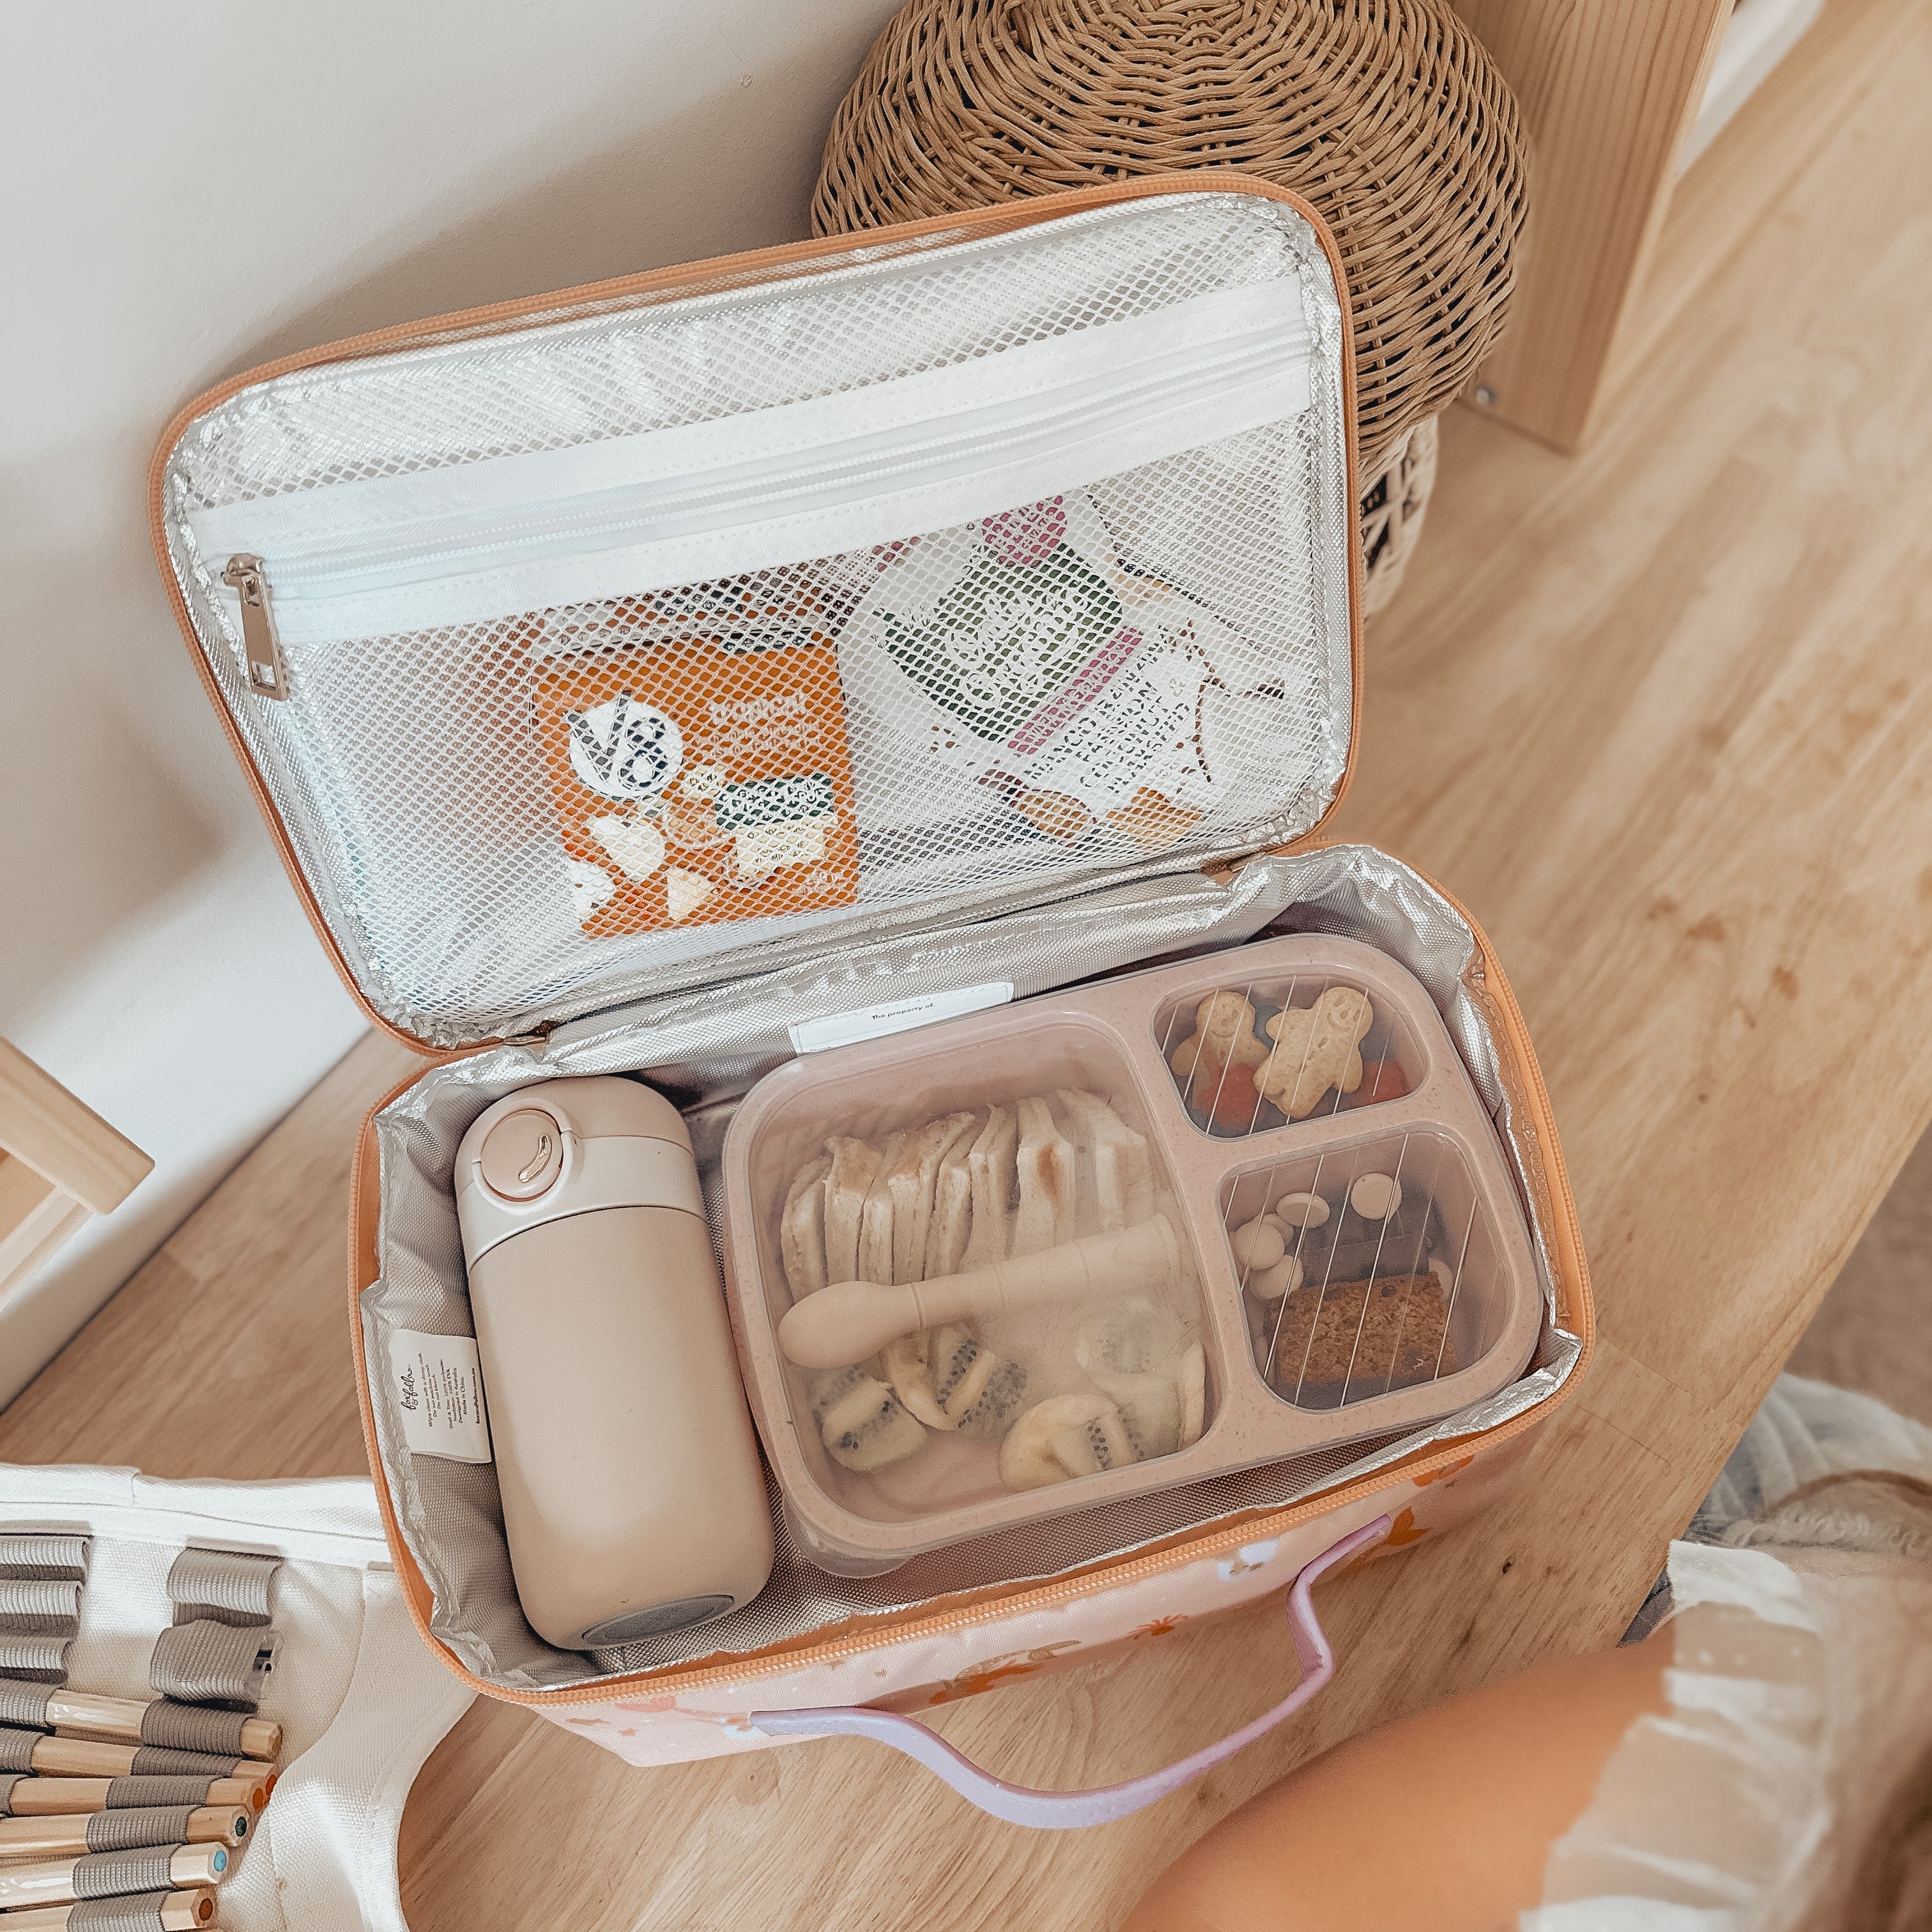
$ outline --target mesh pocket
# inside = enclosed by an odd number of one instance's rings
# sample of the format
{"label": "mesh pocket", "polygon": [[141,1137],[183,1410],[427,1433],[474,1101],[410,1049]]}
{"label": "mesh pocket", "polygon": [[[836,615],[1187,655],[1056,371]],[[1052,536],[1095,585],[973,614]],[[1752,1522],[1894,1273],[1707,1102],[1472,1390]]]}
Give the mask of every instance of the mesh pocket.
{"label": "mesh pocket", "polygon": [[[946,256],[833,263],[806,284],[727,294],[269,384],[222,404],[216,428],[184,439],[170,470],[170,538],[198,630],[329,925],[376,1008],[435,1044],[452,1045],[744,966],[787,938],[838,944],[892,908],[1033,898],[1124,868],[1180,866],[1307,830],[1334,795],[1348,743],[1348,508],[1339,381],[1339,309],[1306,224],[1277,205],[1217,194],[1106,210]],[[522,505],[494,506],[491,543],[517,564],[500,581],[471,568],[458,608],[514,595],[523,608],[428,626],[333,632],[324,616],[284,634],[289,697],[273,704],[248,694],[218,554],[200,554],[195,515],[266,505],[288,520],[292,490],[466,480],[501,458],[544,461],[576,437],[608,457],[618,440],[696,430],[737,410],[744,432],[796,406],[888,407],[887,386],[951,367],[976,386],[969,428],[921,422],[917,460],[952,466],[890,522],[897,449],[873,453],[869,494],[821,463],[808,531],[848,523],[861,538],[830,551],[670,584],[626,581],[584,491],[566,537]],[[1025,409],[1048,469],[1061,428],[1084,466],[1046,495],[989,500],[934,528],[916,503],[970,499],[959,466],[999,476],[1014,438],[986,428],[986,358],[1119,322],[1149,326],[1189,301],[1241,299],[1272,277],[1292,292],[1316,372],[1299,408],[1108,471],[1106,448],[1143,448],[1114,382],[1101,434],[1078,419],[1093,378]],[[436,581],[383,588],[397,548],[375,532],[340,611],[436,608]],[[730,554],[730,518],[661,484],[633,523]],[[1230,322],[1217,418],[1238,408],[1242,337]],[[1159,407],[1172,349],[1143,359],[1149,407]],[[589,580],[616,595],[567,595]]]}

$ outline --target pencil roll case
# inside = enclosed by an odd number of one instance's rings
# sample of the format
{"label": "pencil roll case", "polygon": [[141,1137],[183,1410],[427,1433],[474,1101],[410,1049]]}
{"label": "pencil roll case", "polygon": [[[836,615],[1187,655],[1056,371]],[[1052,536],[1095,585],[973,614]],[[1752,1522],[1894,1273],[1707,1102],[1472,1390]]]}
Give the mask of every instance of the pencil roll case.
{"label": "pencil roll case", "polygon": [[[186,637],[324,944],[373,1020],[422,1051],[424,1068],[371,1113],[357,1149],[350,1316],[373,1475],[423,1637],[466,1684],[536,1708],[638,1762],[717,1754],[986,1688],[1016,1657],[1029,1670],[1284,1587],[1318,1558],[1412,1545],[1486,1503],[1574,1382],[1592,1334],[1584,1263],[1546,1095],[1493,948],[1449,895],[1389,854],[1325,840],[1358,740],[1360,620],[1347,300],[1331,238],[1292,194],[1220,172],[1162,177],[661,272],[377,333],[249,373],[190,405],[165,435],[152,476],[155,544]],[[776,1557],[764,1590],[712,1622],[586,1652],[556,1649],[530,1628],[512,1586],[493,1464],[413,1447],[392,1364],[472,1335],[451,1176],[458,1144],[484,1110],[528,1085],[587,1073],[642,1078],[682,1110],[722,1258],[740,1361],[765,1449]],[[833,1290],[833,1222],[856,1281],[956,1301],[813,1388],[780,1335]],[[874,1463],[852,1372],[905,1406],[929,1406],[915,1454]],[[1052,1400],[1085,1412],[1011,1452],[1006,1423]],[[788,1202],[820,1244],[809,1283],[787,1275]],[[1110,1328],[1106,1296],[1042,1290],[1106,1276],[1141,1284]],[[1006,1189],[974,1237],[973,1151]],[[863,1154],[890,1178],[868,1230]]]}

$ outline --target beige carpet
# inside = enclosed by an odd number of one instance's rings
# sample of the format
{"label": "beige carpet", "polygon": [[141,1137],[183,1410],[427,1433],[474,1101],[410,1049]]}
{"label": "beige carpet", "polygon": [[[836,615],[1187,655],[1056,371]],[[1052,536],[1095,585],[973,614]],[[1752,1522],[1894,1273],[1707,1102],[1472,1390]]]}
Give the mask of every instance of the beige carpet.
{"label": "beige carpet", "polygon": [[1932,1132],[1927,1133],[1912,1154],[1786,1364],[1793,1373],[1876,1395],[1901,1414],[1932,1426]]}

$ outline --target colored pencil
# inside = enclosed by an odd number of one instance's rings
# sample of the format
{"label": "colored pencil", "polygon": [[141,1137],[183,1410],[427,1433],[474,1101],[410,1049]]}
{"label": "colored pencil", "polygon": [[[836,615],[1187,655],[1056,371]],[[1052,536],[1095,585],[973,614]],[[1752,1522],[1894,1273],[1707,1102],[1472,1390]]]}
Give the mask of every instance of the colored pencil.
{"label": "colored pencil", "polygon": [[146,1808],[169,1804],[219,1808],[236,1807],[259,1812],[266,1804],[275,1779],[177,1778],[157,1778],[52,1777],[26,1777],[18,1778],[5,1792],[6,1810],[15,1816],[63,1816],[120,1808]]}
{"label": "colored pencil", "polygon": [[[184,1825],[178,1808],[156,1808],[151,1810],[103,1811],[62,1816],[10,1816],[0,1819],[0,1861],[80,1855],[108,1847],[100,1840],[110,1835],[122,1846],[219,1844],[232,1848],[238,1845],[249,1830],[249,1813],[230,1808],[206,1808],[189,1810]],[[130,1822],[146,1820],[151,1822],[153,1835],[129,1837]]]}
{"label": "colored pencil", "polygon": [[[0,1868],[0,1910],[73,1902],[76,1898],[76,1874],[88,1867],[94,1879],[111,1859],[151,1862],[166,1849],[158,1847],[138,1852],[88,1854],[81,1859],[68,1858]],[[166,1869],[169,1886],[184,1888],[218,1885],[230,1869],[230,1854],[224,1846],[182,1846],[167,1853]]]}

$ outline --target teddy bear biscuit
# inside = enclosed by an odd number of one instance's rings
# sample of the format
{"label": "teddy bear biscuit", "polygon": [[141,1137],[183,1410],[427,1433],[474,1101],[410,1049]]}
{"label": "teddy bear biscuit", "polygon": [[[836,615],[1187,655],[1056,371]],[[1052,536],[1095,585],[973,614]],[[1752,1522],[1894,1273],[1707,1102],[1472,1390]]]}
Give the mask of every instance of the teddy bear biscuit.
{"label": "teddy bear biscuit", "polygon": [[1229,1064],[1257,1066],[1268,1058],[1270,1051],[1254,1034],[1255,1009],[1241,994],[1227,990],[1209,994],[1198,1004],[1196,1016],[1196,1031],[1174,1049],[1169,1060],[1173,1070],[1184,1078],[1193,1072],[1198,1062],[1204,1059],[1218,1070]]}
{"label": "teddy bear biscuit", "polygon": [[1264,1028],[1275,1042],[1274,1051],[1255,1078],[1259,1090],[1292,1120],[1306,1118],[1331,1086],[1344,1094],[1354,1092],[1364,1076],[1358,1045],[1375,1022],[1374,1010],[1366,994],[1354,988],[1331,988],[1320,996],[1310,1009],[1289,1008],[1266,1021]]}

